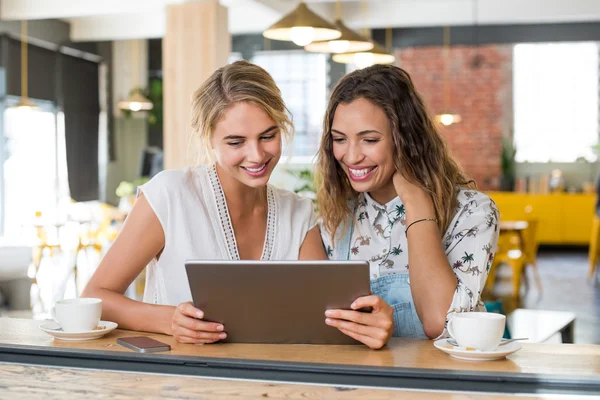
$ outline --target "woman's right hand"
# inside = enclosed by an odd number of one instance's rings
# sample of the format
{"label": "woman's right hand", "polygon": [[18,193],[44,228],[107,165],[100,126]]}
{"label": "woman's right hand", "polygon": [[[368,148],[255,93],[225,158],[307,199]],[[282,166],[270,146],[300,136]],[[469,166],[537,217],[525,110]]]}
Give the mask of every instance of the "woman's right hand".
{"label": "woman's right hand", "polygon": [[178,305],[173,315],[171,328],[172,334],[178,343],[183,343],[202,344],[213,343],[226,338],[227,334],[224,331],[224,327],[222,324],[203,321],[204,313],[193,306],[192,302],[186,302]]}

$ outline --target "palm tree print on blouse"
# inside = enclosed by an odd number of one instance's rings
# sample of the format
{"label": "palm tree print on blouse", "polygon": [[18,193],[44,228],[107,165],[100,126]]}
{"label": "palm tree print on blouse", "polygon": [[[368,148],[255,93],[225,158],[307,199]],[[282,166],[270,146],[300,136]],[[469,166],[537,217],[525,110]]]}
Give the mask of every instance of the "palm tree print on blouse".
{"label": "palm tree print on blouse", "polygon": [[[457,205],[456,212],[447,229],[441,236],[442,240],[440,244],[445,253],[448,264],[456,276],[457,284],[453,299],[448,311],[448,316],[455,312],[478,311],[485,310],[480,294],[493,261],[499,232],[499,215],[496,205],[486,194],[473,190],[457,190]],[[360,194],[354,215],[357,221],[351,239],[350,260],[369,260],[372,280],[387,275],[409,273],[408,241],[405,236],[406,222],[406,208],[398,197],[383,205],[377,203],[367,194]],[[322,235],[327,249],[333,251],[333,246],[327,248],[329,235]]]}

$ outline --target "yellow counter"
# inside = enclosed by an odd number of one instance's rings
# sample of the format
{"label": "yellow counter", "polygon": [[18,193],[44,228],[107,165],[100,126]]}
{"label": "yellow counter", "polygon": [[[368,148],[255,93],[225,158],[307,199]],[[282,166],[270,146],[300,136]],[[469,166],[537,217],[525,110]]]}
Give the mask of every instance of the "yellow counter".
{"label": "yellow counter", "polygon": [[[505,192],[488,192],[487,194],[495,201],[499,209],[501,220],[525,220],[534,218],[539,221],[538,230],[538,237],[540,244],[573,245],[588,245],[590,238],[595,209],[596,195],[576,193],[536,194]],[[530,207],[531,213],[526,212]]]}

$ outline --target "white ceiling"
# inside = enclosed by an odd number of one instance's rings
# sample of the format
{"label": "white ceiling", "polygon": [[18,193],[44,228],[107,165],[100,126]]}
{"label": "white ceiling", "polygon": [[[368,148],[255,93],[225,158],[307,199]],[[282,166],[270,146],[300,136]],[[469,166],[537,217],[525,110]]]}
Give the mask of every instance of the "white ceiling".
{"label": "white ceiling", "polygon": [[[365,14],[359,0],[343,0],[342,15],[348,26],[360,28],[366,25],[371,28],[458,25],[472,25],[476,19],[479,24],[511,24],[588,21],[600,21],[600,0],[368,0]],[[180,3],[186,0],[0,0],[0,20],[40,19],[63,18],[71,23],[71,40],[76,41],[89,41],[163,37],[165,30],[165,9],[168,4]],[[219,0],[229,10],[229,29],[232,34],[260,32],[298,4],[299,0]],[[331,21],[335,18],[335,0],[306,0],[312,10]],[[474,15],[474,3],[477,2],[478,14]]]}

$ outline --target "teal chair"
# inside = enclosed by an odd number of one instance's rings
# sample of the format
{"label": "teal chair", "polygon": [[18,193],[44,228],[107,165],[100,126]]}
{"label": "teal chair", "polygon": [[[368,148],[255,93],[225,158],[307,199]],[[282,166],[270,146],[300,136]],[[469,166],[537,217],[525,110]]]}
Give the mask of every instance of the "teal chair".
{"label": "teal chair", "polygon": [[[502,301],[498,300],[496,301],[485,301],[484,303],[487,310],[489,312],[497,313],[505,315],[503,311]],[[506,323],[503,338],[508,339],[512,338],[511,337],[510,332],[507,324]]]}

